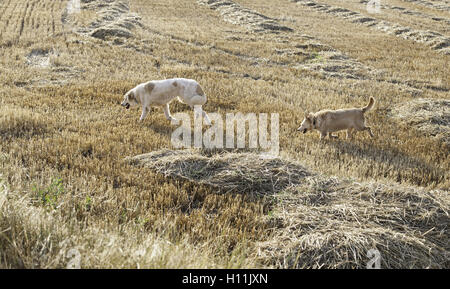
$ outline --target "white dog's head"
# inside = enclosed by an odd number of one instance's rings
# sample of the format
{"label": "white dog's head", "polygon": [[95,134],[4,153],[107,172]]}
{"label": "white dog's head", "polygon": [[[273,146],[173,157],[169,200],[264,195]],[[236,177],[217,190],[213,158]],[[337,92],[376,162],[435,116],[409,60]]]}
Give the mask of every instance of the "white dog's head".
{"label": "white dog's head", "polygon": [[309,113],[305,113],[305,116],[302,122],[300,127],[296,130],[303,132],[301,133],[305,133],[309,130],[311,130],[315,129],[316,125],[316,120],[313,114]]}
{"label": "white dog's head", "polygon": [[129,90],[124,96],[124,98],[121,104],[123,106],[127,109],[131,108],[130,107],[130,106],[134,106],[138,105],[138,102],[134,93],[133,90]]}

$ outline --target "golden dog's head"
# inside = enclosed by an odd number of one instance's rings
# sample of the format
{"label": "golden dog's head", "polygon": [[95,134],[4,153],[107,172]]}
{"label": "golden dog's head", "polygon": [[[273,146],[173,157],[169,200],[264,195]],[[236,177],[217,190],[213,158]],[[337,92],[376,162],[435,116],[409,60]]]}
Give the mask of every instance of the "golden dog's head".
{"label": "golden dog's head", "polygon": [[124,98],[121,104],[123,106],[127,109],[131,108],[130,107],[130,106],[134,106],[138,105],[138,102],[134,93],[132,90],[129,90],[124,96]]}
{"label": "golden dog's head", "polygon": [[314,115],[310,113],[305,113],[305,116],[302,122],[300,127],[296,130],[303,132],[301,133],[305,133],[309,130],[313,130],[315,128],[316,124],[315,122],[316,122]]}

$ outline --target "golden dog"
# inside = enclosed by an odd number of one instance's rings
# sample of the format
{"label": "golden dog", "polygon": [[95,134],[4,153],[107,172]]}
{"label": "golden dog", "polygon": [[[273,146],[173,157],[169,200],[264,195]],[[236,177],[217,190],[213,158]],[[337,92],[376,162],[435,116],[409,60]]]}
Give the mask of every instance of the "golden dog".
{"label": "golden dog", "polygon": [[372,108],[375,101],[373,97],[371,97],[368,105],[362,108],[357,108],[333,110],[324,110],[314,113],[306,113],[301,125],[297,130],[305,133],[310,130],[318,130],[320,133],[320,139],[324,139],[327,135],[331,138],[338,138],[331,133],[342,130],[347,130],[347,138],[352,138],[353,130],[360,131],[368,131],[371,137],[374,137],[370,127],[365,126],[365,121],[364,114]]}

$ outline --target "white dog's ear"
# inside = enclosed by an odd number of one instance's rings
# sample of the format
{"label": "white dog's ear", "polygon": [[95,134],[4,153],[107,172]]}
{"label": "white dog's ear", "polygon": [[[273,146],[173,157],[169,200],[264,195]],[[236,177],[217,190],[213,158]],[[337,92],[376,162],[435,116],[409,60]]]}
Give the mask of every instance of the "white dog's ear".
{"label": "white dog's ear", "polygon": [[129,101],[134,100],[135,100],[135,96],[133,92],[131,91],[128,95],[128,99]]}

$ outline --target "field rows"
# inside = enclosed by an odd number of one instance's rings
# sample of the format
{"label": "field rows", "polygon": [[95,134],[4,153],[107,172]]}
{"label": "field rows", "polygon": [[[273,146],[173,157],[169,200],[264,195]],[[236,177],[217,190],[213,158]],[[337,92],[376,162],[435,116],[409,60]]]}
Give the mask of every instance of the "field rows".
{"label": "field rows", "polygon": [[419,30],[430,30],[444,34],[448,34],[448,27],[447,23],[450,18],[450,14],[448,12],[438,11],[409,3],[400,0],[381,1],[379,6],[376,6],[367,0],[352,0],[348,1],[332,0],[328,0],[323,2],[324,3],[344,8],[363,14],[368,17],[374,17],[380,20],[389,22]]}
{"label": "field rows", "polygon": [[449,12],[450,10],[450,6],[448,1],[435,1],[415,0],[403,0],[401,1],[412,3],[423,6],[428,7],[435,9]]}
{"label": "field rows", "polygon": [[[449,31],[450,19],[444,16],[445,17],[443,17],[436,15],[429,14],[415,10],[408,9],[404,7],[397,6],[385,4],[381,4],[379,9],[383,9],[383,13],[385,13],[387,9],[390,12],[403,14],[409,16],[415,16],[429,20],[435,21],[439,23],[440,22],[444,23],[443,27],[438,27],[441,28],[438,33],[441,29],[443,33],[448,33]],[[367,0],[362,0],[359,2],[366,5],[370,2]],[[436,23],[430,23],[430,25],[434,28],[437,26]]]}
{"label": "field rows", "polygon": [[63,31],[63,28],[61,20],[62,11],[66,4],[66,0],[44,1],[35,0],[31,1],[23,1],[12,0],[8,1],[3,1],[0,5],[0,10],[2,13],[0,16],[0,42],[25,40],[34,41],[37,36],[46,37],[54,35]]}
{"label": "field rows", "polygon": [[412,29],[408,27],[405,27],[396,23],[392,23],[385,21],[381,21],[374,17],[369,17],[363,14],[344,8],[340,7],[307,0],[293,0],[302,5],[323,13],[331,14],[331,15],[345,19],[352,22],[374,28],[403,38],[412,40],[419,43],[423,43],[428,46],[445,54],[450,54],[450,38],[436,32],[430,31],[424,31]]}

